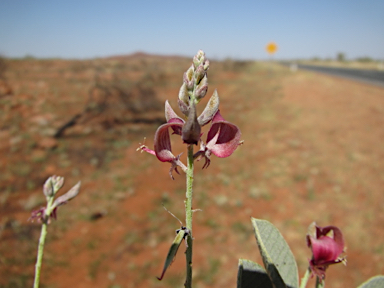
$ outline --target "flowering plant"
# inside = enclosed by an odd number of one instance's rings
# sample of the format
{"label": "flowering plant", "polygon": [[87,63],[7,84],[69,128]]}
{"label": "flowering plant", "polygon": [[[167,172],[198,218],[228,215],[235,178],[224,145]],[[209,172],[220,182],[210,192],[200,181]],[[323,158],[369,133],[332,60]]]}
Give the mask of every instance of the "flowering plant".
{"label": "flowering plant", "polygon": [[[165,272],[175,256],[178,248],[182,240],[186,238],[186,261],[187,265],[185,287],[192,287],[192,245],[193,241],[192,232],[192,216],[194,211],[192,208],[192,201],[194,161],[204,158],[205,162],[202,169],[207,168],[210,164],[212,154],[218,157],[222,158],[230,156],[242,142],[240,141],[241,135],[240,129],[235,125],[225,120],[221,115],[219,109],[219,97],[217,91],[215,90],[202,113],[197,117],[196,106],[205,96],[208,90],[208,74],[209,62],[206,58],[204,52],[200,50],[193,59],[193,63],[189,69],[184,73],[183,82],[179,92],[178,103],[179,109],[186,118],[185,120],[177,115],[170,105],[168,101],[165,102],[165,118],[167,122],[159,127],[155,133],[153,150],[142,144],[137,150],[144,151],[156,156],[162,162],[168,162],[172,164],[169,173],[171,178],[174,179],[172,172],[179,173],[178,168],[185,172],[187,180],[186,199],[185,203],[186,219],[186,226],[179,230],[167,256],[162,274],[159,280],[163,278]],[[181,136],[183,143],[187,145],[187,166],[180,159],[181,154],[175,156],[172,151],[170,136],[170,129],[173,134]],[[211,123],[205,143],[201,138],[202,134],[202,127]],[[200,149],[194,153],[193,145],[197,145],[200,141]]]}
{"label": "flowering plant", "polygon": [[47,201],[47,205],[35,211],[33,211],[29,220],[33,221],[37,220],[42,223],[41,233],[39,241],[37,259],[35,267],[35,277],[34,284],[33,288],[39,288],[40,274],[41,270],[44,247],[47,233],[47,227],[50,222],[50,218],[57,219],[57,211],[58,207],[65,204],[72,199],[78,195],[80,188],[81,182],[79,182],[70,189],[69,191],[55,199],[56,194],[62,187],[64,183],[64,177],[57,176],[53,176],[48,178],[44,184],[43,188],[43,192],[45,196]]}

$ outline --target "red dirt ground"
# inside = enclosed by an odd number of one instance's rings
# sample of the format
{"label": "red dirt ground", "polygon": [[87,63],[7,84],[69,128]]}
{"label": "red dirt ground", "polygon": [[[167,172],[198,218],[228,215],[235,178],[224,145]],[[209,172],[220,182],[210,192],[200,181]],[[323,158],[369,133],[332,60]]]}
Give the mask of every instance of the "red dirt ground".
{"label": "red dirt ground", "polygon": [[[31,287],[40,225],[27,221],[31,211],[43,205],[42,184],[52,173],[66,177],[65,191],[81,179],[82,185],[80,195],[67,205],[59,207],[58,220],[49,225],[41,279],[42,287],[181,287],[184,280],[185,259],[182,247],[162,282],[157,281],[168,248],[180,224],[163,210],[161,203],[183,220],[185,176],[176,174],[173,182],[168,175],[169,166],[148,154],[135,152],[141,141],[153,148],[153,136],[158,124],[131,123],[131,114],[116,116],[113,104],[103,113],[69,128],[59,140],[52,137],[55,130],[86,106],[96,70],[108,82],[116,74],[122,79],[153,79],[146,87],[154,89],[160,102],[168,98],[175,109],[182,73],[191,65],[187,59],[136,55],[136,57],[79,61],[43,60],[11,60],[6,76],[14,94],[1,97],[0,158],[0,287]],[[335,225],[341,228],[346,239],[348,264],[329,267],[326,282],[328,287],[356,287],[370,277],[383,273],[384,241],[384,193],[384,88],[302,71],[292,73],[285,68],[266,63],[226,62],[212,62],[209,74],[210,94],[217,88],[220,96],[222,116],[240,127],[245,143],[231,157],[223,159],[214,158],[209,169],[201,170],[202,163],[197,163],[195,173],[194,206],[203,210],[194,215],[194,282],[196,287],[235,287],[238,258],[261,262],[249,217],[267,219],[278,227],[293,251],[302,277],[311,254],[305,243],[306,228],[315,220],[320,226]],[[181,153],[184,148],[175,138],[174,153]],[[162,116],[161,110],[145,117]]]}

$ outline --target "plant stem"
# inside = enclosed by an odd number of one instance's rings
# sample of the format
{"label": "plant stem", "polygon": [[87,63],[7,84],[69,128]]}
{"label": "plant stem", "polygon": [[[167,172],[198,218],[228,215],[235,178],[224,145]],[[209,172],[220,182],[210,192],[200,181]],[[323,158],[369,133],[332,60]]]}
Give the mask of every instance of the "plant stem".
{"label": "plant stem", "polygon": [[38,288],[39,286],[40,274],[42,262],[44,246],[47,233],[47,221],[43,221],[41,231],[38,248],[37,259],[35,267],[35,275],[34,284],[33,288]]}
{"label": "plant stem", "polygon": [[192,225],[192,218],[193,214],[192,207],[193,183],[194,158],[193,157],[193,145],[188,145],[188,154],[187,158],[188,164],[188,168],[186,176],[186,199],[185,203],[186,215],[186,227],[189,231],[189,236],[187,237],[187,241],[188,245],[186,253],[186,280],[184,286],[187,288],[192,288],[192,248],[193,244]]}
{"label": "plant stem", "polygon": [[300,288],[305,288],[309,279],[311,274],[311,270],[309,266],[304,276],[301,280]]}
{"label": "plant stem", "polygon": [[321,281],[318,276],[317,278],[316,276],[316,288],[321,288],[325,287],[325,283],[324,280]]}

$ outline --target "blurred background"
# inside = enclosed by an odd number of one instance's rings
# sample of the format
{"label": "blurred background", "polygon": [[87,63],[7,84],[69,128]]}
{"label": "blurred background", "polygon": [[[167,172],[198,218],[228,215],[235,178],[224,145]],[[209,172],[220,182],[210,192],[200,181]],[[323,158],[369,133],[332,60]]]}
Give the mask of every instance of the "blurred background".
{"label": "blurred background", "polygon": [[[383,1],[264,2],[244,1],[237,3],[226,1],[212,1],[203,4],[149,1],[64,1],[2,1],[0,8],[0,287],[28,287],[32,286],[40,224],[27,221],[31,212],[46,204],[41,186],[50,175],[65,176],[64,192],[81,180],[82,186],[78,197],[58,210],[58,219],[49,224],[40,287],[172,287],[184,284],[185,262],[183,245],[162,282],[158,281],[166,254],[180,224],[163,209],[162,204],[179,218],[183,219],[185,191],[185,176],[176,174],[173,182],[168,175],[169,166],[150,155],[136,152],[141,142],[153,148],[153,137],[158,126],[165,122],[163,105],[167,98],[177,113],[177,98],[183,75],[199,49],[203,49],[210,62],[208,94],[197,109],[201,112],[215,88],[219,91],[221,115],[241,129],[244,143],[231,157],[222,159],[213,157],[210,168],[201,170],[203,163],[196,163],[194,207],[204,210],[194,215],[194,282],[197,287],[235,287],[238,258],[261,262],[249,217],[267,219],[278,227],[292,249],[302,278],[311,255],[305,241],[307,227],[315,220],[320,226],[335,225],[342,230],[346,239],[348,264],[329,267],[326,284],[332,287],[356,287],[370,277],[382,273],[384,253],[384,193],[384,88],[378,85],[302,70],[300,64],[382,73],[384,56],[384,5]],[[185,152],[185,147],[177,136],[172,137],[174,153]]]}
{"label": "blurred background", "polygon": [[327,1],[319,3],[309,3],[305,0],[288,3],[284,1],[258,3],[251,1],[242,1],[235,4],[230,1],[212,1],[199,5],[190,3],[147,1],[136,3],[129,1],[81,1],[66,1],[62,3],[47,1],[13,1],[1,3],[0,33],[1,41],[0,53],[7,57],[68,58],[77,59],[124,55],[140,51],[152,54],[189,56],[195,54],[197,49],[209,50],[212,59],[234,58],[239,60],[250,59],[267,59],[264,48],[267,42],[274,40],[280,45],[278,59],[326,58],[333,59],[338,52],[344,53],[346,58],[351,59],[366,57],[374,59],[383,59],[383,49],[384,45],[383,32],[384,21],[381,13],[384,7],[383,1]]}

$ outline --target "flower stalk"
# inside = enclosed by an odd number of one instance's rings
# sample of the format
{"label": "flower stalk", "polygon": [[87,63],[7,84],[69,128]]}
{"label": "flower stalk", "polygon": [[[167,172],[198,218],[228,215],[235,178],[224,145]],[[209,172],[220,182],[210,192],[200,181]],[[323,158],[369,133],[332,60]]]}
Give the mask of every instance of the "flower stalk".
{"label": "flower stalk", "polygon": [[50,222],[50,218],[57,219],[57,211],[58,207],[65,204],[70,200],[77,196],[79,192],[81,182],[79,182],[74,186],[66,193],[60,196],[55,199],[55,196],[59,189],[63,186],[64,182],[64,177],[54,176],[48,178],[43,187],[43,192],[45,196],[47,201],[47,205],[33,212],[29,220],[33,221],[36,220],[42,223],[41,233],[40,235],[37,254],[37,258],[35,266],[35,276],[33,288],[38,288],[39,286],[43,255],[44,247],[47,234],[47,227]]}
{"label": "flower stalk", "polygon": [[[193,59],[193,63],[183,76],[183,83],[179,91],[178,100],[178,106],[185,118],[181,118],[173,109],[167,99],[165,103],[165,117],[167,122],[159,127],[155,133],[153,150],[142,144],[137,150],[146,152],[157,157],[162,162],[167,162],[171,164],[169,174],[172,180],[174,178],[172,172],[174,171],[179,174],[179,167],[186,175],[186,197],[185,204],[186,224],[185,231],[189,231],[185,235],[187,247],[186,254],[186,276],[185,287],[189,288],[192,287],[192,256],[193,238],[192,219],[194,210],[192,208],[193,185],[194,175],[194,160],[198,161],[204,158],[205,162],[202,168],[207,168],[210,164],[212,154],[220,158],[229,157],[243,141],[240,141],[241,133],[239,128],[235,125],[225,120],[221,115],[219,109],[219,97],[217,91],[214,91],[202,113],[197,117],[196,105],[205,97],[208,89],[208,77],[207,73],[209,66],[209,62],[206,58],[204,52],[200,49]],[[187,165],[184,165],[180,159],[181,154],[173,155],[170,138],[170,130],[172,131],[171,135],[180,135],[183,143],[187,145]],[[163,273],[158,279],[161,280],[171,261],[176,254],[175,245],[173,244],[170,249],[165,262]],[[202,127],[209,123],[211,123],[210,128],[207,134],[206,143],[201,138],[202,134]],[[194,153],[194,145],[198,145],[200,141],[198,152]]]}
{"label": "flower stalk", "polygon": [[193,189],[194,171],[194,160],[193,145],[188,145],[188,154],[187,158],[188,164],[188,168],[186,178],[186,188],[187,186],[186,193],[185,207],[186,219],[186,227],[189,231],[189,235],[187,238],[187,242],[188,246],[186,252],[186,276],[185,287],[189,288],[192,287],[192,254],[193,242],[192,221],[193,217],[192,204]]}
{"label": "flower stalk", "polygon": [[309,266],[307,270],[306,271],[306,272],[301,281],[300,288],[305,288],[308,282],[311,277],[311,269]]}
{"label": "flower stalk", "polygon": [[37,259],[35,267],[35,276],[33,288],[37,288],[39,287],[40,275],[42,263],[45,241],[47,233],[47,221],[46,221],[42,223],[41,233],[40,235],[38,247]]}

